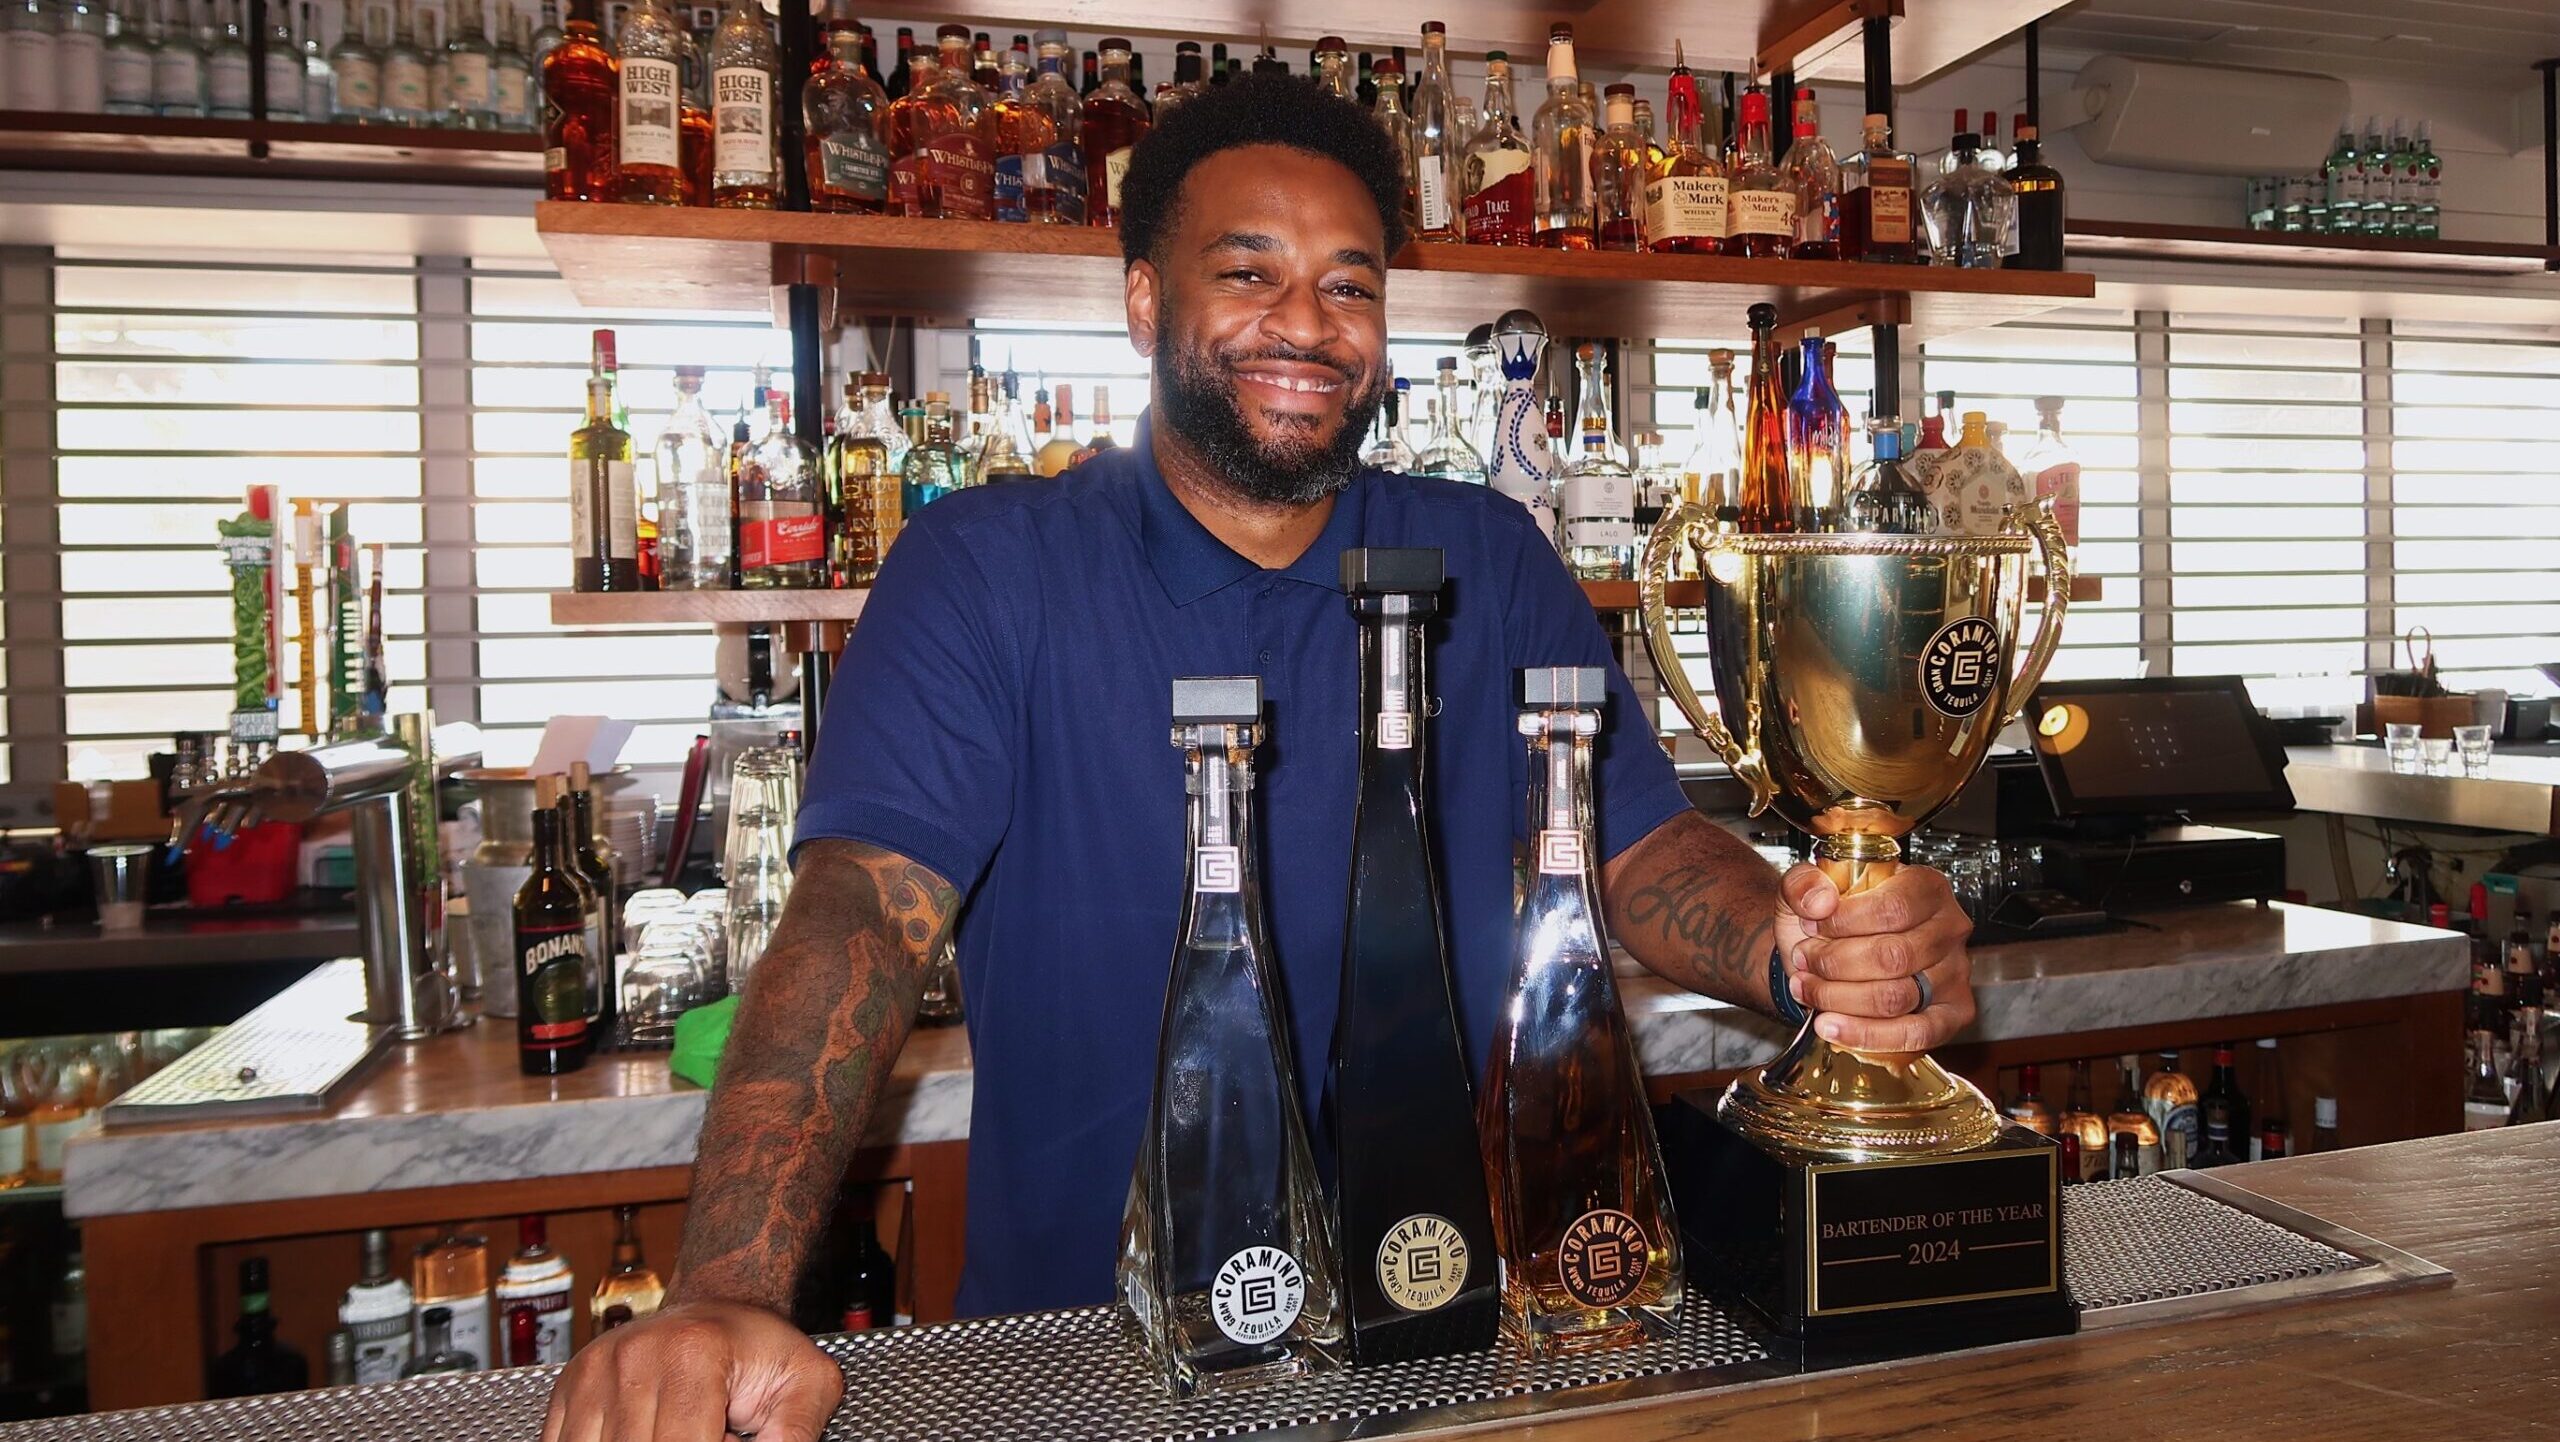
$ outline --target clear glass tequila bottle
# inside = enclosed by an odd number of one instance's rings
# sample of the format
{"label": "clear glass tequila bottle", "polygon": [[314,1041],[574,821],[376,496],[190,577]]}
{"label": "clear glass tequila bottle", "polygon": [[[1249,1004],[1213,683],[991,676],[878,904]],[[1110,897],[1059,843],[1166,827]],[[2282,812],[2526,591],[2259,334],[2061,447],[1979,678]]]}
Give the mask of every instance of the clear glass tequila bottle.
{"label": "clear glass tequila bottle", "polygon": [[1173,742],[1184,754],[1188,803],[1185,886],[1150,1103],[1124,1216],[1118,1280],[1124,1318],[1177,1396],[1266,1382],[1331,1367],[1344,1336],[1333,1238],[1299,1109],[1299,1093],[1261,909],[1250,806],[1262,706],[1258,677],[1179,678],[1173,685]]}
{"label": "clear glass tequila bottle", "polygon": [[1596,1349],[1668,1334],[1683,1297],[1681,1243],[1632,1039],[1616,990],[1597,886],[1590,765],[1607,691],[1602,667],[1527,669],[1519,729],[1528,739],[1531,854],[1521,894],[1508,993],[1497,1022],[1482,1103],[1482,1133],[1504,1279],[1502,1330],[1538,1355]]}
{"label": "clear glass tequila bottle", "polygon": [[1325,1116],[1333,1147],[1336,1234],[1341,1242],[1352,1362],[1365,1365],[1473,1350],[1491,1345],[1496,1331],[1499,1283],[1466,1060],[1453,1010],[1437,890],[1427,836],[1424,777],[1429,698],[1426,638],[1446,577],[1439,549],[1358,549],[1341,558],[1342,585],[1360,625],[1360,760],[1341,995],[1325,1092]]}
{"label": "clear glass tequila bottle", "polygon": [[725,467],[727,449],[700,398],[706,372],[700,366],[686,366],[675,369],[676,406],[655,444],[660,543],[661,587],[671,590],[727,589],[732,561],[732,499]]}
{"label": "clear glass tequila bottle", "polygon": [[1588,580],[1621,580],[1633,578],[1635,547],[1633,472],[1618,456],[1605,370],[1598,346],[1586,341],[1577,350],[1580,390],[1577,412],[1579,438],[1574,455],[1558,480],[1557,507],[1566,562],[1578,578]]}
{"label": "clear glass tequila bottle", "polygon": [[1459,433],[1456,420],[1461,408],[1456,357],[1443,356],[1437,362],[1438,405],[1432,410],[1430,440],[1415,458],[1412,473],[1484,485],[1488,478],[1484,461]]}

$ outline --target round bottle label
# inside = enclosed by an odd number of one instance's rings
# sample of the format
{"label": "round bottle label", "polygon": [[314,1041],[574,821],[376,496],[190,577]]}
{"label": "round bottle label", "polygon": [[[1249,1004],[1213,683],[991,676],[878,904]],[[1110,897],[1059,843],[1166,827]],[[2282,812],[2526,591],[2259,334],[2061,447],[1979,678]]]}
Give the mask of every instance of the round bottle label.
{"label": "round bottle label", "polygon": [[1391,1227],[1382,1239],[1375,1262],[1381,1291],[1393,1305],[1410,1312],[1432,1311],[1447,1303],[1461,1291],[1469,1272],[1470,1251],[1461,1230],[1445,1218],[1432,1214],[1416,1214]]}
{"label": "round bottle label", "polygon": [[1572,1300],[1586,1307],[1603,1308],[1619,1305],[1634,1295],[1646,1275],[1650,1248],[1644,1229],[1631,1215],[1614,1209],[1594,1209],[1568,1226],[1558,1252],[1561,1287]]}
{"label": "round bottle label", "polygon": [[1255,1246],[1235,1252],[1217,1271],[1210,1288],[1212,1318],[1222,1334],[1240,1345],[1258,1345],[1279,1338],[1299,1317],[1305,1298],[1305,1274],[1293,1257],[1278,1248]]}
{"label": "round bottle label", "polygon": [[1953,718],[1969,717],[1989,703],[2005,678],[1999,634],[1990,622],[1978,617],[1962,617],[1940,628],[1924,649],[1920,663],[1920,679],[1930,706]]}

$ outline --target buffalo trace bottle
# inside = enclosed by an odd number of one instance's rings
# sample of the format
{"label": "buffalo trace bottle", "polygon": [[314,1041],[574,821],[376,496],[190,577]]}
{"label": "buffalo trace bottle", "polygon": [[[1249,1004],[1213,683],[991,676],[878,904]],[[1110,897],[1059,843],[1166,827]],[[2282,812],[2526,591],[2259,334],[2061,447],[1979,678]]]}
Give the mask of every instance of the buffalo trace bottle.
{"label": "buffalo trace bottle", "polygon": [[1259,677],[1178,678],[1173,685],[1173,740],[1185,756],[1188,825],[1183,896],[1150,1103],[1128,1197],[1117,1271],[1124,1318],[1175,1395],[1261,1383],[1331,1367],[1343,1336],[1335,1247],[1299,1110],[1298,1090],[1261,909],[1249,806],[1261,708]]}
{"label": "buffalo trace bottle", "polygon": [[1425,632],[1439,610],[1445,563],[1438,549],[1352,549],[1341,558],[1342,585],[1360,625],[1360,764],[1340,1000],[1325,1091],[1325,1112],[1333,1141],[1336,1232],[1342,1248],[1351,1362],[1366,1365],[1480,1349],[1493,1344],[1500,1287],[1467,1068],[1451,1000],[1438,894],[1426,833],[1424,779],[1428,702]]}
{"label": "buffalo trace bottle", "polygon": [[1512,74],[1505,51],[1488,52],[1486,88],[1480,123],[1465,148],[1460,189],[1462,193],[1461,224],[1464,240],[1476,244],[1530,245],[1533,196],[1532,150],[1519,129]]}
{"label": "buffalo trace bottle", "polygon": [[1570,1353],[1667,1335],[1683,1298],[1681,1244],[1632,1039],[1615,987],[1595,876],[1590,763],[1606,693],[1603,668],[1527,669],[1519,727],[1528,740],[1531,855],[1520,902],[1509,986],[1495,1031],[1484,1094],[1482,1135],[1503,1275],[1502,1330],[1537,1354]]}
{"label": "buffalo trace bottle", "polygon": [[533,823],[535,847],[532,870],[515,895],[513,932],[519,991],[518,1036],[520,1068],[526,1075],[549,1076],[579,1070],[589,1051],[588,934],[585,888],[573,873],[563,845],[560,777],[546,775],[539,780]]}

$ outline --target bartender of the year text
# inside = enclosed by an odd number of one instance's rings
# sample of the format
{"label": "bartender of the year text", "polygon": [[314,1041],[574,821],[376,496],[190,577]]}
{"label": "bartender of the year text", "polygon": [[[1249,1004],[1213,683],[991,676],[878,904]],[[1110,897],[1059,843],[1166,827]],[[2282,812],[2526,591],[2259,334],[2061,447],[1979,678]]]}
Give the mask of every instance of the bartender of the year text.
{"label": "bartender of the year text", "polygon": [[1520,667],[1606,666],[1611,694],[1597,756],[1597,825],[1608,925],[1627,952],[1675,984],[1769,1013],[1774,982],[1840,1042],[1895,1051],[1940,1044],[1974,1016],[1962,912],[1942,875],[1914,867],[1851,899],[1806,865],[1784,874],[1691,808],[1586,599],[1524,507],[1487,487],[1365,470],[1356,457],[1390,383],[1387,260],[1405,240],[1397,153],[1369,114],[1299,78],[1251,75],[1185,102],[1138,144],[1121,193],[1128,336],[1152,368],[1152,405],[1133,438],[1057,478],[963,489],[909,518],[841,658],[798,823],[794,895],[744,994],[703,1126],[670,1306],[596,1340],[561,1376],[544,1430],[547,1439],[804,1442],[819,1435],[845,1379],[785,1317],[796,1280],[911,1026],[928,963],[953,924],[975,1065],[962,1314],[998,1314],[1109,1301],[1122,1211],[1151,1082],[1182,881],[1183,765],[1169,739],[1169,683],[1182,675],[1257,674],[1268,702],[1259,781],[1267,907],[1299,1057],[1321,1056],[1334,1026],[1357,763],[1357,625],[1337,585],[1347,547],[1439,547],[1450,579],[1434,656],[1432,809],[1456,1007],[1478,1076],[1506,982],[1526,754],[1514,727]]}

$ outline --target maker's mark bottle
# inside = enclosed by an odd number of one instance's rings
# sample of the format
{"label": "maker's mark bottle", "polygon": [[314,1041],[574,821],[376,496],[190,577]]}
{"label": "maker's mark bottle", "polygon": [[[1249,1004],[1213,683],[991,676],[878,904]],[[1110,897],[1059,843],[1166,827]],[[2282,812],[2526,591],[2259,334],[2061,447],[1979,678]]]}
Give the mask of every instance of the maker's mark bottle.
{"label": "maker's mark bottle", "polygon": [[1588,667],[1527,669],[1519,728],[1528,739],[1531,858],[1519,906],[1510,983],[1494,1037],[1483,1101],[1486,1169],[1493,1193],[1495,1233],[1504,1271],[1502,1328],[1537,1353],[1571,1352],[1666,1336],[1675,1321],[1683,1290],[1679,1235],[1631,1037],[1614,983],[1594,867],[1590,759],[1606,695],[1604,670]]}
{"label": "maker's mark bottle", "polygon": [[1428,701],[1425,631],[1438,611],[1445,561],[1437,549],[1353,549],[1342,556],[1342,585],[1361,624],[1360,765],[1341,991],[1325,1097],[1335,1155],[1336,1234],[1342,1246],[1351,1360],[1360,1366],[1490,1347],[1496,1333],[1499,1281],[1468,1071],[1451,1000],[1442,924],[1425,820],[1424,763]]}
{"label": "maker's mark bottle", "polygon": [[1151,1100],[1125,1212],[1118,1281],[1127,1320],[1159,1372],[1177,1395],[1265,1382],[1332,1366],[1343,1336],[1335,1250],[1307,1140],[1260,903],[1250,824],[1253,753],[1261,726],[1259,678],[1179,678],[1173,685],[1173,741],[1185,754],[1188,815],[1185,885]]}

